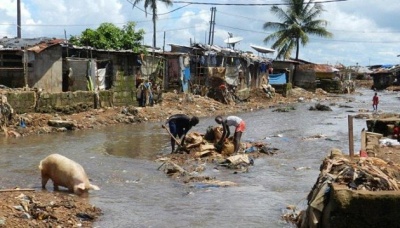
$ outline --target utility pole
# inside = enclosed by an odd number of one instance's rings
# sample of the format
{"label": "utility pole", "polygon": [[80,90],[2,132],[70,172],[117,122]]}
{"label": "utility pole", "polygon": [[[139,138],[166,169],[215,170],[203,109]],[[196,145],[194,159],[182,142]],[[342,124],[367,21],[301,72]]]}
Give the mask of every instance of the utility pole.
{"label": "utility pole", "polygon": [[20,1],[22,0],[17,0],[17,38],[21,38],[21,12]]}
{"label": "utility pole", "polygon": [[209,39],[208,43],[209,45],[213,45],[214,37],[215,21],[216,11],[216,7],[212,7],[211,10],[211,17],[210,24]]}

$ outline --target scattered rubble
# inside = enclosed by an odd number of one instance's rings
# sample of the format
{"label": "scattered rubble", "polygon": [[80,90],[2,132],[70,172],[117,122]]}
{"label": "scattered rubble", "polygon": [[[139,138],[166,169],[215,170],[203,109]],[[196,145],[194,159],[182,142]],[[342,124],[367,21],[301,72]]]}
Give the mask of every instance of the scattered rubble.
{"label": "scattered rubble", "polygon": [[316,106],[312,106],[308,109],[311,111],[332,111],[332,110],[329,106],[318,103],[316,104],[314,105]]}
{"label": "scattered rubble", "polygon": [[[263,155],[272,155],[276,154],[278,149],[269,147],[267,144],[261,142],[249,143],[242,143],[241,149],[238,154],[233,154],[233,138],[231,137],[226,140],[221,149],[221,153],[215,146],[222,135],[222,127],[216,125],[211,132],[215,132],[211,137],[209,134],[201,134],[196,132],[192,132],[187,135],[185,140],[186,144],[181,150],[181,153],[173,153],[157,159],[157,161],[162,163],[159,168],[170,177],[182,180],[185,183],[189,183],[196,182],[195,185],[201,185],[203,188],[207,186],[225,186],[232,186],[237,184],[232,182],[228,184],[222,180],[216,180],[215,177],[206,176],[202,176],[202,173],[207,169],[214,169],[218,167],[223,167],[234,170],[234,173],[249,171],[250,166],[254,165],[254,159],[255,159]],[[213,183],[209,183],[211,179]]]}
{"label": "scattered rubble", "polygon": [[102,211],[98,207],[92,206],[87,202],[88,198],[79,197],[71,194],[66,194],[62,192],[54,192],[50,193],[45,191],[39,192],[27,189],[14,189],[4,190],[4,189],[0,191],[0,227],[92,227],[93,222],[100,216],[102,215]]}

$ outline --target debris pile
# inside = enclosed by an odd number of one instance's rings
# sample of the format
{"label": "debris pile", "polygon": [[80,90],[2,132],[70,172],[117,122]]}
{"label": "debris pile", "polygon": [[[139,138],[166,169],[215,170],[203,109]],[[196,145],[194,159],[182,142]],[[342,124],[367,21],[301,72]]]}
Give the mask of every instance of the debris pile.
{"label": "debris pile", "polygon": [[209,169],[218,169],[221,167],[234,170],[234,173],[243,172],[248,172],[250,166],[254,165],[254,160],[262,155],[274,155],[278,149],[269,147],[264,142],[246,142],[241,144],[241,149],[237,154],[233,154],[234,148],[232,136],[226,139],[222,146],[217,144],[222,135],[222,127],[219,126],[215,127],[210,126],[205,134],[201,134],[197,132],[191,132],[186,136],[184,146],[178,148],[178,152],[169,154],[168,155],[157,159],[157,161],[162,163],[158,169],[164,171],[168,176],[183,180],[184,183],[191,183],[196,182],[195,185],[208,186],[232,186],[237,184],[229,182],[216,180],[217,178],[200,175]]}
{"label": "debris pile", "polygon": [[7,97],[4,95],[0,94],[0,125],[2,128],[7,127],[13,116],[14,112],[13,108],[11,106],[8,102]]}
{"label": "debris pile", "polygon": [[312,111],[332,111],[332,110],[329,106],[318,103],[314,106],[310,106],[309,110]]}
{"label": "debris pile", "polygon": [[295,207],[293,212],[284,215],[285,220],[290,220],[298,225],[298,227],[319,227],[323,218],[331,209],[330,198],[333,184],[341,186],[346,189],[357,191],[399,191],[398,181],[400,177],[400,166],[394,163],[388,162],[376,157],[366,157],[356,156],[351,159],[350,157],[343,155],[339,149],[332,149],[330,154],[323,162],[320,168],[320,174],[316,182],[307,198],[308,202],[308,207],[303,211],[296,211]]}
{"label": "debris pile", "polygon": [[[66,194],[54,192],[53,197],[49,197],[48,193],[44,192],[38,192],[26,190],[11,189],[9,190],[2,190],[0,193],[1,202],[0,203],[0,227],[83,227],[91,227],[93,223],[102,213],[100,209],[94,206],[92,206],[86,201],[89,199]],[[5,197],[5,193],[7,193],[7,197]]]}

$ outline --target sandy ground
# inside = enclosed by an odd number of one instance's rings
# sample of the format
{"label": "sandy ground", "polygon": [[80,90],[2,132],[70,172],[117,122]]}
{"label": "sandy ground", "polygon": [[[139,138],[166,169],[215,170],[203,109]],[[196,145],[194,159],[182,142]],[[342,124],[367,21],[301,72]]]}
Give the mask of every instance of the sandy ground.
{"label": "sandy ground", "polygon": [[[60,131],[93,129],[118,124],[131,124],[149,121],[165,121],[171,114],[182,113],[200,117],[222,115],[275,107],[280,104],[289,104],[297,102],[336,100],[337,96],[318,90],[314,92],[309,92],[302,89],[293,89],[291,95],[286,97],[277,94],[272,98],[268,98],[261,88],[253,91],[247,101],[234,104],[223,104],[207,97],[195,96],[186,97],[182,94],[164,93],[162,102],[153,106],[141,108],[135,107],[122,107],[104,108],[68,115],[57,113],[49,114],[29,113],[14,116],[13,121],[0,133],[0,137],[26,137],[31,134],[42,134],[55,133]],[[91,206],[84,197],[80,197],[62,192],[44,191],[23,191],[16,189],[3,189],[0,193],[0,227],[91,227],[94,220],[101,215],[101,209]],[[397,161],[398,157],[393,148],[386,148],[382,155],[392,156],[392,161]],[[49,126],[50,120],[68,123],[68,127],[56,126]],[[21,117],[27,127],[21,127],[20,122]]]}

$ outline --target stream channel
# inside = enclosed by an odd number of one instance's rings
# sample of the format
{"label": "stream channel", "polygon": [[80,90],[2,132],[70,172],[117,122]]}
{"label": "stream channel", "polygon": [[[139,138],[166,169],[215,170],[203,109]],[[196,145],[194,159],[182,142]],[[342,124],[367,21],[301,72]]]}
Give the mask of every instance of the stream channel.
{"label": "stream channel", "polygon": [[[373,90],[359,89],[352,95],[337,95],[343,99],[331,106],[331,102],[319,102],[331,107],[333,111],[309,111],[310,106],[314,106],[316,102],[294,104],[295,110],[288,112],[273,112],[275,108],[239,114],[246,122],[247,128],[242,138],[243,141],[262,141],[279,150],[276,155],[257,158],[247,173],[234,174],[234,170],[219,167],[205,170],[207,175],[216,176],[218,180],[228,180],[238,183],[236,187],[214,187],[206,188],[189,186],[168,177],[158,169],[160,163],[155,162],[156,157],[170,152],[169,138],[165,130],[161,128],[161,123],[149,123],[112,126],[94,130],[76,131],[46,135],[29,136],[22,138],[0,138],[0,187],[5,188],[21,187],[41,190],[41,180],[38,168],[39,161],[51,153],[60,153],[82,164],[93,183],[100,187],[101,191],[92,191],[89,196],[91,204],[101,208],[104,214],[94,225],[98,227],[275,227],[295,227],[281,219],[287,205],[295,205],[303,210],[307,203],[306,197],[318,177],[321,162],[329,153],[332,148],[339,148],[345,153],[349,152],[348,133],[348,116],[357,114],[362,109],[371,111]],[[399,100],[397,93],[381,91],[379,110],[383,112],[396,112]],[[354,149],[357,154],[360,148],[360,131],[367,126],[365,119],[354,119]],[[191,130],[204,133],[209,125],[216,125],[214,117],[200,118],[200,123]],[[304,140],[305,138],[322,134],[327,138]],[[52,190],[52,185],[48,183],[48,189]]]}

